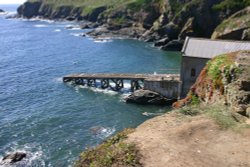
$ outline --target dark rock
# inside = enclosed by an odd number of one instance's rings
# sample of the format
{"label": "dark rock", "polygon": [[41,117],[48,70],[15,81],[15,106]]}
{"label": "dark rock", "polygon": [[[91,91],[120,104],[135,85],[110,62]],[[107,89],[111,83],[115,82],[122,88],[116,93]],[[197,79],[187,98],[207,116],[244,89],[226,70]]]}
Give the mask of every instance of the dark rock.
{"label": "dark rock", "polygon": [[10,163],[14,163],[20,161],[24,158],[26,157],[26,153],[20,152],[14,152],[16,153],[6,155],[2,160],[3,161],[9,162]]}
{"label": "dark rock", "polygon": [[157,32],[158,32],[160,36],[167,36],[171,39],[177,39],[178,35],[180,31],[180,28],[175,24],[171,22],[171,23],[168,24],[158,29]]}
{"label": "dark rock", "polygon": [[42,3],[40,2],[25,2],[24,4],[18,7],[17,11],[20,16],[27,18],[31,18],[37,16],[38,16],[39,12],[39,9]]}
{"label": "dark rock", "polygon": [[242,38],[240,39],[245,40],[250,40],[250,28],[249,28],[245,30],[244,29],[242,36]]}
{"label": "dark rock", "polygon": [[57,8],[58,9],[54,11],[51,16],[53,19],[64,19],[70,16],[71,12],[73,8],[74,7],[68,6],[59,6],[61,7]]}
{"label": "dark rock", "polygon": [[178,37],[180,39],[185,40],[185,39],[188,35],[189,37],[191,36],[195,36],[194,31],[194,17],[190,18],[189,18],[184,26],[181,31]]}
{"label": "dark rock", "polygon": [[157,47],[163,46],[167,44],[167,43],[171,41],[170,40],[167,36],[166,38],[164,38],[155,42],[154,46]]}
{"label": "dark rock", "polygon": [[93,9],[93,11],[89,13],[86,17],[86,19],[92,22],[96,22],[98,18],[99,15],[107,9],[107,7],[105,6],[101,6],[103,7],[100,7]]}
{"label": "dark rock", "polygon": [[81,24],[80,27],[82,29],[91,29],[96,28],[100,25],[98,23],[92,22],[85,22]]}
{"label": "dark rock", "polygon": [[78,27],[73,25],[72,25],[68,25],[64,28],[67,29],[73,29]]}
{"label": "dark rock", "polygon": [[82,37],[86,37],[86,35],[87,34],[83,33],[79,35]]}
{"label": "dark rock", "polygon": [[[250,33],[248,29],[250,29],[250,7],[246,7],[246,8],[234,14],[227,19],[225,20],[218,26],[217,27],[212,35],[212,39],[224,39],[243,40],[248,40],[249,38],[249,33]],[[236,24],[237,22],[237,26]]]}
{"label": "dark rock", "polygon": [[241,81],[240,88],[240,90],[249,91],[250,91],[250,81],[246,80],[242,80],[244,81]]}
{"label": "dark rock", "polygon": [[0,9],[0,13],[6,12],[4,10]]}
{"label": "dark rock", "polygon": [[150,30],[149,30],[145,32],[141,35],[140,40],[147,42],[153,42],[159,40],[160,40],[161,36],[160,38],[159,34],[154,32]]}
{"label": "dark rock", "polygon": [[250,108],[249,106],[246,110],[246,115],[249,119],[250,117]]}
{"label": "dark rock", "polygon": [[146,90],[137,90],[125,99],[127,103],[145,104],[158,105],[171,105],[173,102],[173,100],[168,99],[157,93],[152,91]]}
{"label": "dark rock", "polygon": [[181,51],[182,48],[184,43],[183,41],[175,40],[168,42],[165,46],[161,47],[162,50],[173,51]]}
{"label": "dark rock", "polygon": [[70,17],[66,17],[66,20],[71,21],[73,21],[77,19],[74,17],[68,16]]}
{"label": "dark rock", "polygon": [[80,26],[81,29],[89,29],[90,28],[88,23],[82,23]]}

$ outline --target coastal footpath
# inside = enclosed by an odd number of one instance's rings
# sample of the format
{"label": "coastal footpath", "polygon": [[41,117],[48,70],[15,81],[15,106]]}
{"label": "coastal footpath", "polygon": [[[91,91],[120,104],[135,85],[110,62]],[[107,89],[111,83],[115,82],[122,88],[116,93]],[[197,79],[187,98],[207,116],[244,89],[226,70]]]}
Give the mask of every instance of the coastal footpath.
{"label": "coastal footpath", "polygon": [[166,166],[177,167],[181,166],[204,167],[232,166],[235,167],[239,166],[250,167],[250,144],[249,140],[250,136],[250,80],[249,76],[250,70],[250,51],[241,51],[217,56],[208,62],[192,87],[186,98],[177,102],[172,106],[176,109],[166,114],[154,118],[145,122],[135,129],[127,129],[108,139],[98,146],[83,152],[75,164],[76,167],[91,166],[99,167],[122,166],[126,167],[129,166],[162,167]]}
{"label": "coastal footpath", "polygon": [[75,20],[80,22],[82,28],[97,28],[87,34],[94,37],[122,37],[139,39],[148,42],[153,42],[155,46],[165,50],[180,50],[186,36],[219,39],[250,40],[250,1],[244,0],[235,1],[233,0],[149,0],[105,0],[107,1],[97,0],[93,1],[89,0],[64,0],[59,2],[55,0],[48,0],[44,1],[38,0],[29,0],[18,8],[18,17],[31,18],[37,17],[45,19],[64,19],[72,21]]}

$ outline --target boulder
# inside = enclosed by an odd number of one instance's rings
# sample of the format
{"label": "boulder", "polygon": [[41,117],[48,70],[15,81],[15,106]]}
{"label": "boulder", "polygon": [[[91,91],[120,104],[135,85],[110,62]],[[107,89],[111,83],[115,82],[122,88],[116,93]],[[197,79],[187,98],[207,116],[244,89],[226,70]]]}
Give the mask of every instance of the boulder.
{"label": "boulder", "polygon": [[24,158],[26,157],[26,153],[20,152],[14,152],[16,153],[9,154],[5,156],[2,160],[4,162],[14,163],[20,161]]}
{"label": "boulder", "polygon": [[143,104],[160,105],[171,105],[174,101],[175,100],[171,100],[164,97],[158,93],[152,91],[146,90],[137,90],[125,99],[126,102],[129,103]]}
{"label": "boulder", "polygon": [[169,41],[170,43],[170,39],[167,37],[164,38],[155,42],[154,46],[157,47],[163,46],[167,44]]}
{"label": "boulder", "polygon": [[157,40],[160,40],[160,38],[159,34],[154,32],[155,31],[149,30],[146,31],[141,35],[140,40],[147,42],[153,42]]}
{"label": "boulder", "polygon": [[0,9],[0,13],[6,12],[4,10]]}
{"label": "boulder", "polygon": [[90,29],[97,28],[98,27],[98,23],[89,22],[85,22],[81,24],[80,27],[82,29]]}
{"label": "boulder", "polygon": [[178,40],[173,40],[169,42],[164,46],[160,48],[163,50],[172,51],[181,51],[181,50],[183,46],[183,43],[185,42]]}
{"label": "boulder", "polygon": [[69,16],[67,17],[66,18],[67,21],[72,21],[76,20],[76,18],[71,16]]}
{"label": "boulder", "polygon": [[242,37],[242,40],[250,40],[250,28],[246,29],[243,31]]}

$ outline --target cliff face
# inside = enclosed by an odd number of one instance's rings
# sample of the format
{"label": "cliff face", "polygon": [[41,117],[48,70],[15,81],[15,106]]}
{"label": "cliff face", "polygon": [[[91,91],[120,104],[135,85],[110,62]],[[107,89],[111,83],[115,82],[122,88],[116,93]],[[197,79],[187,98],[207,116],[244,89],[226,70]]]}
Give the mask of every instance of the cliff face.
{"label": "cliff face", "polygon": [[[249,12],[243,11],[237,14],[233,14],[239,11],[250,5],[250,1],[242,0],[235,1],[233,0],[125,0],[117,0],[119,1],[109,0],[105,1],[97,0],[93,2],[90,0],[64,0],[60,1],[52,0],[30,0],[19,7],[18,12],[19,16],[27,18],[35,17],[39,16],[44,18],[53,19],[86,20],[93,22],[97,22],[99,25],[108,29],[108,31],[114,31],[118,34],[129,35],[130,37],[139,38],[146,41],[155,42],[157,47],[158,46],[166,49],[169,42],[176,39],[180,41],[184,40],[186,36],[201,37],[210,38],[214,32],[213,38],[225,38],[225,36],[229,39],[239,39],[234,35],[226,35],[229,31],[227,26],[222,29],[223,25],[227,25],[229,21],[235,26],[230,32],[238,28],[238,29],[242,30],[244,26],[244,39],[248,39],[249,31],[245,23],[248,25]],[[244,21],[239,25],[234,23],[239,17],[242,18],[244,14]],[[93,33],[92,35],[107,33],[108,32],[103,31],[101,32]],[[172,42],[171,44],[177,46],[178,44]],[[223,21],[228,18],[230,20]]]}
{"label": "cliff face", "polygon": [[250,40],[250,7],[248,7],[234,14],[230,17],[221,23],[215,30],[212,36],[213,39],[219,39],[217,38],[224,39],[229,39],[246,40]]}
{"label": "cliff face", "polygon": [[218,103],[222,105],[230,106],[231,110],[244,116],[250,117],[250,76],[249,78],[250,70],[250,51],[241,51],[240,52],[236,52],[218,56],[208,62],[206,66],[202,71],[197,79],[195,84],[192,86],[188,95],[186,98],[174,104],[174,107],[179,107],[187,104],[194,103],[200,103],[200,102],[208,104]]}

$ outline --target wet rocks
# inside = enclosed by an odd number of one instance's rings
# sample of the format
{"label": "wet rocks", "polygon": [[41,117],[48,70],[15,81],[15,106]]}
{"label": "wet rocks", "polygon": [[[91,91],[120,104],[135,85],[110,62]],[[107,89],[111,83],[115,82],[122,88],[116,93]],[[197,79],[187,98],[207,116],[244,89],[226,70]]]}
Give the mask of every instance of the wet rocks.
{"label": "wet rocks", "polygon": [[167,44],[167,43],[171,41],[170,40],[167,36],[166,38],[164,38],[155,42],[154,46],[157,47],[163,46]]}
{"label": "wet rocks", "polygon": [[5,156],[2,160],[3,162],[14,163],[20,161],[24,158],[26,157],[26,153],[20,152],[14,152],[16,153],[9,154]]}
{"label": "wet rocks", "polygon": [[156,105],[171,105],[173,102],[173,100],[168,99],[164,97],[158,93],[152,91],[146,90],[137,90],[125,99],[126,102],[129,103],[143,104],[143,105],[147,104]]}
{"label": "wet rocks", "polygon": [[5,11],[1,9],[0,8],[0,13],[4,13]]}
{"label": "wet rocks", "polygon": [[162,50],[175,51],[181,51],[182,47],[184,43],[184,41],[177,40],[173,40],[169,42],[166,44],[167,45],[161,47]]}

